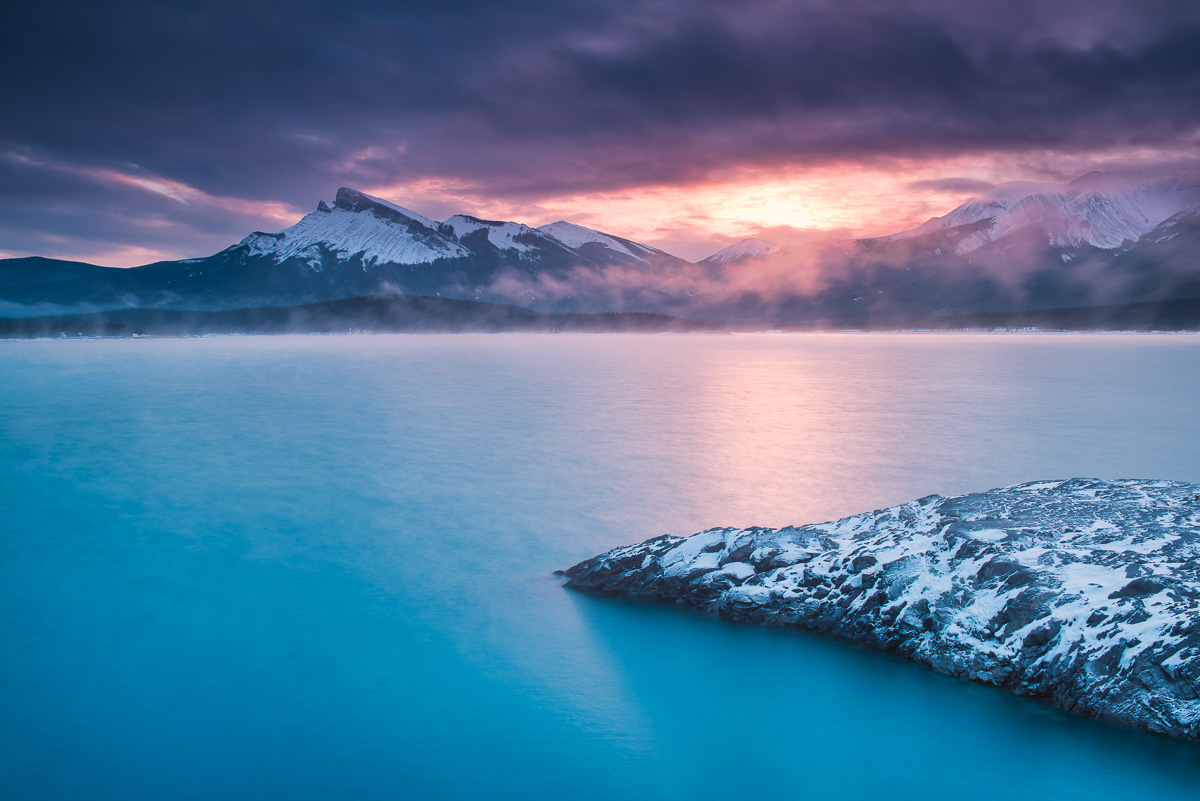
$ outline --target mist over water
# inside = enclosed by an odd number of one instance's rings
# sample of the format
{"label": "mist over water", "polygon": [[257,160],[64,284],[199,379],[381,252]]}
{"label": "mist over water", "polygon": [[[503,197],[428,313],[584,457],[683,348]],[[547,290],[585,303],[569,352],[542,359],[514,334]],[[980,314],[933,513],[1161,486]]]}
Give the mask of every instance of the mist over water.
{"label": "mist over water", "polygon": [[726,625],[665,607],[600,600],[563,591],[552,571],[621,544],[721,525],[792,525],[827,520],[936,493],[951,495],[1047,477],[1153,477],[1200,482],[1200,337],[1107,335],[830,335],[646,336],[507,335],[302,337],[0,343],[0,638],[0,785],[10,799],[758,798],[1193,799],[1200,780],[1200,752],[1191,746],[1061,714],[1036,703],[810,634]]}

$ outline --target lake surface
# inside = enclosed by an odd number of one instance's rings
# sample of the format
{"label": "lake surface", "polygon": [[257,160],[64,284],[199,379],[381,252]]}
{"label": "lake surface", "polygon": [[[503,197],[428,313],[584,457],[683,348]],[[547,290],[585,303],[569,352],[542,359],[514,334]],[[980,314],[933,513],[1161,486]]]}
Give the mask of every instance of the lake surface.
{"label": "lake surface", "polygon": [[1032,701],[807,633],[733,626],[660,606],[595,599],[563,590],[552,571],[624,543],[723,525],[800,525],[900,503],[931,493],[957,494],[1037,479],[1147,477],[1200,481],[1200,337],[1124,335],[762,335],[726,336],[375,336],[0,343],[0,785],[5,799],[742,799],[1195,799],[1200,782],[1200,747],[1067,716]]}

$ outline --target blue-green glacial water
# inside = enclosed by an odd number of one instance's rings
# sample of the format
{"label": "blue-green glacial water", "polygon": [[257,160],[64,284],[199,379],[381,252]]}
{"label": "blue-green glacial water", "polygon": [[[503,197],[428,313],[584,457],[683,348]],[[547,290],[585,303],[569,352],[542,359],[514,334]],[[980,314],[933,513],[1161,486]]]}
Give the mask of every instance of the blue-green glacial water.
{"label": "blue-green glacial water", "polygon": [[0,793],[8,801],[31,799],[681,799],[1195,799],[1200,785],[1200,747],[1071,717],[1031,701],[807,633],[727,625],[665,607],[596,599],[564,591],[552,571],[620,544],[719,525],[816,523],[936,493],[955,494],[1048,477],[1157,477],[1200,482],[1200,338],[1192,336],[909,335],[547,336],[378,336],[0,343]]}

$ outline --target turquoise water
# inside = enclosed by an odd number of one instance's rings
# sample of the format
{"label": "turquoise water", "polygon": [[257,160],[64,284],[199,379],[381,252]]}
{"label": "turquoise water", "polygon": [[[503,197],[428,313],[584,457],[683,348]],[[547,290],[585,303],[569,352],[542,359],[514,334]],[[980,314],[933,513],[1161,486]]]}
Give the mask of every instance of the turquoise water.
{"label": "turquoise water", "polygon": [[0,343],[0,785],[4,799],[810,798],[871,799],[1190,799],[1200,784],[1200,748],[1068,716],[990,688],[950,679],[900,660],[805,634],[724,624],[663,607],[600,600],[564,591],[550,572],[622,543],[721,525],[800,525],[910,500],[1059,476],[1159,477],[1200,482],[1200,338],[1189,336],[1020,336],[958,335],[536,336],[383,336]]}

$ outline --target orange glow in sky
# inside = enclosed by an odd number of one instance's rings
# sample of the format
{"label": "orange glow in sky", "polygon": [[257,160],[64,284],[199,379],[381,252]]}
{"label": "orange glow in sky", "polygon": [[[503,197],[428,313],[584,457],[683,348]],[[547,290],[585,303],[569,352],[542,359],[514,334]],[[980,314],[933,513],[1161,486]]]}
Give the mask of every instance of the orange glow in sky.
{"label": "orange glow in sky", "polygon": [[[899,232],[946,213],[996,182],[1033,180],[1068,180],[1090,169],[1102,169],[1108,164],[1128,165],[1161,157],[1160,152],[1129,149],[1066,159],[1060,154],[1008,156],[1002,154],[931,160],[880,159],[874,162],[767,168],[739,168],[716,174],[700,185],[659,186],[522,201],[488,197],[471,186],[448,181],[430,180],[362,189],[438,220],[462,212],[489,219],[513,220],[536,226],[562,219],[649,244],[690,260],[698,260],[745,237],[759,237],[784,245],[836,236],[866,237]],[[949,188],[938,183],[950,178],[978,182],[978,186]]]}
{"label": "orange glow in sky", "polygon": [[[989,154],[925,160],[881,158],[866,162],[760,167],[733,167],[711,173],[705,181],[688,185],[650,185],[619,190],[525,198],[506,198],[460,180],[427,178],[398,184],[353,186],[437,220],[461,213],[537,226],[562,219],[654,246],[690,261],[701,259],[746,237],[759,237],[783,246],[828,238],[880,236],[906,230],[948,212],[997,182],[1038,180],[1069,180],[1091,169],[1126,168],[1163,159],[1158,150],[1126,149],[1068,157],[1060,153]],[[163,213],[129,219],[155,235],[151,244],[102,246],[82,258],[93,263],[126,267],[162,260],[207,256],[233,244],[252,231],[283,231],[315,208],[318,197],[303,205],[212,195],[179,182],[148,175],[48,161],[35,162],[41,168],[79,175],[97,182],[134,188],[157,196],[171,210],[181,209],[198,214],[218,211],[245,223],[232,235],[213,233],[200,236],[182,219]],[[64,240],[62,253],[55,252],[55,240],[49,236],[40,255],[79,258]],[[323,198],[332,202],[337,186],[329,186]],[[9,154],[8,158],[35,163],[24,156]],[[32,254],[0,252],[0,258]]]}

